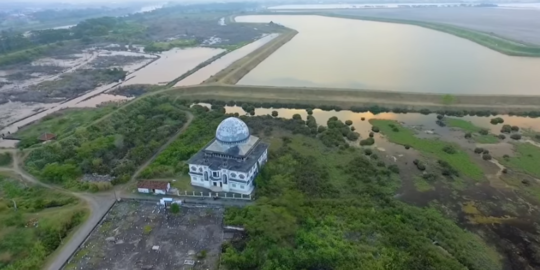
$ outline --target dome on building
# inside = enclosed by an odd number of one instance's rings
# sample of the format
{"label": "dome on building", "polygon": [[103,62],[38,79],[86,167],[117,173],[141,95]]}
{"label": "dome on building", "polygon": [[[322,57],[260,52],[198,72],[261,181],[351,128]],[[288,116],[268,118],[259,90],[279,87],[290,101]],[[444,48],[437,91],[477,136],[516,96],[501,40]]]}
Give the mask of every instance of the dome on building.
{"label": "dome on building", "polygon": [[229,117],[221,122],[216,131],[216,140],[224,144],[235,144],[244,142],[248,140],[250,136],[249,128],[247,126],[243,121],[237,118],[233,117]]}

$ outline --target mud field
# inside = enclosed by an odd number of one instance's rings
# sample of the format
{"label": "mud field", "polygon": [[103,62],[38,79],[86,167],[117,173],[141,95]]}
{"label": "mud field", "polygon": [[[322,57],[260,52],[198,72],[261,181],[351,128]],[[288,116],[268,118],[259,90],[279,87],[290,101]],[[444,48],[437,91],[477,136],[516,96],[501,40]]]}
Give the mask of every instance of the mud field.
{"label": "mud field", "polygon": [[223,236],[222,222],[224,209],[218,208],[209,208],[201,207],[195,208],[181,207],[180,213],[174,214],[153,202],[142,202],[132,201],[117,203],[107,215],[101,225],[96,228],[82,248],[74,256],[64,269],[75,269],[79,270],[90,269],[125,270],[151,269],[156,270],[179,269],[217,269]]}

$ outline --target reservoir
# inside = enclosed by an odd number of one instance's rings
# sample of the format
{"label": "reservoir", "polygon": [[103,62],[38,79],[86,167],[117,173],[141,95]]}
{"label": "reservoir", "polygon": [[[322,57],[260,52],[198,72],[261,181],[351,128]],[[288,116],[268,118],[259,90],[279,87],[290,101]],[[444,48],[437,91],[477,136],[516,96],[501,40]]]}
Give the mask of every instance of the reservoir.
{"label": "reservoir", "polygon": [[417,26],[306,15],[255,15],[235,17],[237,22],[267,23],[271,21],[299,31],[293,39],[279,49],[246,75],[239,83],[243,85],[254,85],[351,88],[432,93],[533,95],[540,95],[540,58],[515,57],[502,54],[462,38]]}

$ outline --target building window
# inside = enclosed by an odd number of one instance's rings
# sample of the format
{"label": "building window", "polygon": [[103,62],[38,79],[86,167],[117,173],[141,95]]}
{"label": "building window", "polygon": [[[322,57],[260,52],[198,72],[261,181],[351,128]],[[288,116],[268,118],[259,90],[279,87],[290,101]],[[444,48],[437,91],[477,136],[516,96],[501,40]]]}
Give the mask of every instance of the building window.
{"label": "building window", "polygon": [[196,171],[196,167],[192,166],[191,169],[192,171]]}
{"label": "building window", "polygon": [[236,184],[232,184],[232,187],[236,188]]}
{"label": "building window", "polygon": [[202,172],[203,170],[201,166],[199,169],[199,172]]}
{"label": "building window", "polygon": [[239,177],[240,179],[244,179],[246,177],[242,174],[240,174]]}
{"label": "building window", "polygon": [[246,186],[242,185],[240,187],[241,189],[245,189],[243,188]]}
{"label": "building window", "polygon": [[215,177],[219,177],[219,172],[212,172],[212,176]]}
{"label": "building window", "polygon": [[231,173],[231,177],[235,178],[237,175],[235,173]]}

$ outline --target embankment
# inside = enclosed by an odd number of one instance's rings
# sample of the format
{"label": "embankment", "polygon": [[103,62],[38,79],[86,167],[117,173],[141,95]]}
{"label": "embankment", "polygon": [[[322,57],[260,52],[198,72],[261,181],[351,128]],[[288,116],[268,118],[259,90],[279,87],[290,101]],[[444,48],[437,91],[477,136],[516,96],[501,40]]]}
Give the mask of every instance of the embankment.
{"label": "embankment", "polygon": [[338,106],[345,109],[355,106],[383,106],[391,109],[398,108],[413,111],[424,109],[437,110],[487,110],[503,114],[507,114],[511,112],[523,112],[540,111],[540,96],[479,95],[453,95],[422,93],[399,92],[372,90],[325,88],[290,87],[250,86],[208,84],[188,87],[180,87],[162,90],[157,92],[178,96],[189,99],[211,99],[227,101],[266,102],[305,104],[317,106]]}
{"label": "embankment", "polygon": [[282,46],[291,40],[298,32],[287,28],[284,32],[274,39],[246,56],[236,61],[229,66],[203,82],[203,84],[215,83],[228,84],[235,84],[253,69]]}
{"label": "embankment", "polygon": [[222,52],[199,64],[195,67],[194,68],[189,70],[185,73],[173,80],[166,84],[167,87],[171,87],[175,85],[179,82],[198,71],[199,70],[207,66],[215,61],[220,58],[224,56],[228,53],[231,52],[227,50],[227,51]]}

